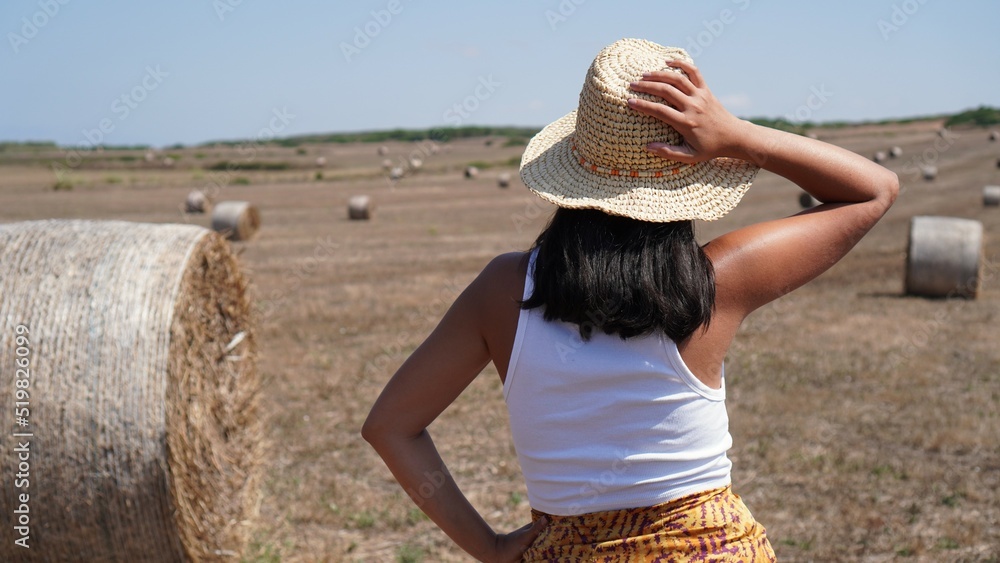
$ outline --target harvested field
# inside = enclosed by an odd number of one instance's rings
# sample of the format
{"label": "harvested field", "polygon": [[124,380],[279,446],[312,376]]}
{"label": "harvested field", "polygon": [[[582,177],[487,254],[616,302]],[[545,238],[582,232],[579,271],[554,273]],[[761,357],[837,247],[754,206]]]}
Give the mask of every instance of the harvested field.
{"label": "harvested field", "polygon": [[[55,191],[51,160],[65,161],[63,153],[0,154],[0,223],[52,217],[209,224],[209,215],[187,215],[177,206],[193,188],[216,200],[251,200],[266,219],[253,241],[232,243],[260,298],[259,369],[265,378],[261,399],[267,436],[263,502],[245,561],[469,561],[411,502],[358,432],[370,406],[394,370],[424,338],[457,295],[495,254],[528,248],[552,209],[525,190],[511,164],[522,148],[472,139],[446,143],[435,155],[416,143],[387,143],[384,155],[372,144],[311,146],[307,155],[271,145],[254,150],[254,163],[286,163],[212,173],[210,166],[243,158],[236,148],[171,149],[172,168],[144,162],[143,152],[89,154],[67,176],[74,189]],[[940,138],[941,122],[927,121],[903,125],[863,126],[816,131],[819,137],[867,156],[899,145],[903,155],[883,163],[899,174],[903,188],[897,204],[849,256],[817,280],[753,314],[741,329],[727,362],[728,401],[733,438],[734,487],[767,530],[781,561],[999,561],[1000,557],[1000,351],[993,329],[1000,321],[1000,211],[982,205],[982,186],[1000,183],[997,146],[983,129],[956,130]],[[431,428],[432,435],[464,492],[494,527],[507,532],[526,523],[529,509],[511,442],[498,377],[491,365]],[[977,300],[933,300],[902,295],[909,219],[915,215],[954,216],[983,222],[985,255],[982,284]],[[800,212],[796,185],[762,172],[741,205],[721,221],[697,226],[701,240],[755,221]],[[349,221],[343,203],[356,194],[369,194],[379,207],[371,221]],[[420,172],[389,183],[381,160],[406,163],[413,155],[423,160]],[[515,172],[510,190],[496,188],[502,172]],[[316,153],[327,157],[322,180],[315,180]],[[922,164],[937,165],[937,179],[924,181]],[[481,173],[466,180],[462,172],[474,161]]]}

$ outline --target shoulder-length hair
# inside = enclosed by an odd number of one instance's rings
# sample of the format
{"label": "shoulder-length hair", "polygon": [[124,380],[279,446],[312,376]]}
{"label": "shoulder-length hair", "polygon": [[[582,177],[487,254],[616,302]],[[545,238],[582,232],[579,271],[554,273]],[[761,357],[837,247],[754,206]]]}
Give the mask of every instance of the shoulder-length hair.
{"label": "shoulder-length hair", "polygon": [[525,310],[544,306],[544,318],[579,324],[582,339],[589,339],[594,329],[628,338],[660,331],[676,342],[681,342],[710,321],[715,299],[714,271],[711,262],[695,239],[693,221],[654,223],[610,215],[598,210],[559,208],[533,246],[538,251],[533,275],[534,289],[529,298],[520,304]]}

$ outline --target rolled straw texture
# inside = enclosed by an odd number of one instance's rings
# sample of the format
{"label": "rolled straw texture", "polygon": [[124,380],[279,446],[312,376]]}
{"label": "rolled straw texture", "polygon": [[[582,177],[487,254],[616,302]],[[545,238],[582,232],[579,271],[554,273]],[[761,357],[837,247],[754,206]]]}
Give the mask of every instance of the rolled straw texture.
{"label": "rolled straw texture", "polygon": [[2,561],[209,561],[238,558],[247,541],[247,523],[258,509],[261,457],[254,327],[248,286],[227,243],[217,234],[197,226],[54,220],[0,225],[0,366],[0,419],[9,425],[14,419],[14,382],[15,326],[26,325],[30,332],[30,425],[18,431],[30,431],[30,484],[27,490],[14,489],[14,455],[0,456],[0,513],[13,515],[15,494],[30,493],[31,549],[14,546],[10,526],[4,526],[0,555]]}
{"label": "rolled straw texture", "polygon": [[260,214],[256,207],[245,201],[225,201],[217,204],[213,210],[211,224],[213,230],[222,234],[233,241],[245,241],[253,238],[260,226]]}
{"label": "rolled straw texture", "polygon": [[931,297],[955,297],[976,298],[980,286],[980,272],[983,255],[983,225],[978,221],[961,218],[926,216],[918,216],[911,219],[907,252],[905,286],[907,294]]}

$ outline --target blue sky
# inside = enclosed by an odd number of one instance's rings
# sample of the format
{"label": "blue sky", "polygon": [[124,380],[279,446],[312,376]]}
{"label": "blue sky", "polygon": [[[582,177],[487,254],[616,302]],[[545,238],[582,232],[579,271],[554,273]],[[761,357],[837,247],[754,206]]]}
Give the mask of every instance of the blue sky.
{"label": "blue sky", "polygon": [[219,139],[255,138],[267,129],[282,137],[301,133],[430,127],[465,124],[542,126],[574,108],[587,66],[602,47],[622,37],[637,37],[689,49],[717,96],[737,115],[840,120],[858,120],[954,112],[983,104],[1000,106],[1000,2],[990,0],[844,0],[833,2],[778,0],[641,1],[555,0],[433,3],[426,0],[282,0],[177,0],[169,2],[54,0],[8,0],[0,4],[0,76],[0,140],[53,140],[63,145],[196,143]]}

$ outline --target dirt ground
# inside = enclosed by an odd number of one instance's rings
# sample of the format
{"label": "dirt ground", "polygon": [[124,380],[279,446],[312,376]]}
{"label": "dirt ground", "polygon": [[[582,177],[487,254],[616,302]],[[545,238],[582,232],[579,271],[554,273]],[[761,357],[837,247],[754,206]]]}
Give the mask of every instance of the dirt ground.
{"label": "dirt ground", "polygon": [[[494,255],[528,247],[552,211],[523,188],[511,163],[523,150],[500,139],[472,139],[441,144],[387,143],[390,160],[423,159],[423,169],[396,182],[387,180],[375,145],[307,145],[300,149],[256,146],[189,148],[168,151],[174,165],[145,161],[142,151],[87,153],[80,164],[62,152],[0,155],[0,222],[50,218],[86,218],[209,224],[209,215],[184,215],[179,208],[190,189],[204,189],[217,200],[248,200],[259,207],[263,225],[256,239],[235,245],[253,281],[260,310],[260,367],[266,378],[263,400],[269,452],[261,508],[244,561],[469,561],[409,500],[358,432],[370,406],[394,370],[423,339],[454,298]],[[822,277],[748,318],[727,359],[728,404],[733,437],[734,487],[767,531],[781,561],[1000,561],[1000,347],[992,330],[1000,323],[1000,208],[983,208],[982,186],[1000,183],[1000,143],[989,143],[985,129],[965,129],[940,137],[937,122],[818,131],[819,137],[868,156],[898,144],[904,155],[884,163],[899,174],[904,189],[896,205],[851,254]],[[524,524],[530,516],[496,372],[490,366],[430,430],[465,494],[495,528],[506,531]],[[985,229],[982,287],[978,299],[933,300],[902,295],[908,224],[914,215],[945,215],[980,220]],[[797,187],[765,171],[738,208],[721,221],[697,226],[702,240],[752,222],[799,212]],[[369,194],[377,206],[371,222],[348,221],[345,202],[354,194]],[[288,169],[210,172],[209,167],[222,161],[288,162]],[[53,190],[52,161],[63,164],[72,190]],[[923,161],[938,165],[938,179],[926,182],[916,170]],[[474,160],[486,165],[477,179],[462,178],[463,167]],[[496,186],[502,171],[515,174],[509,189]],[[314,164],[319,155],[328,159],[322,170]]]}

